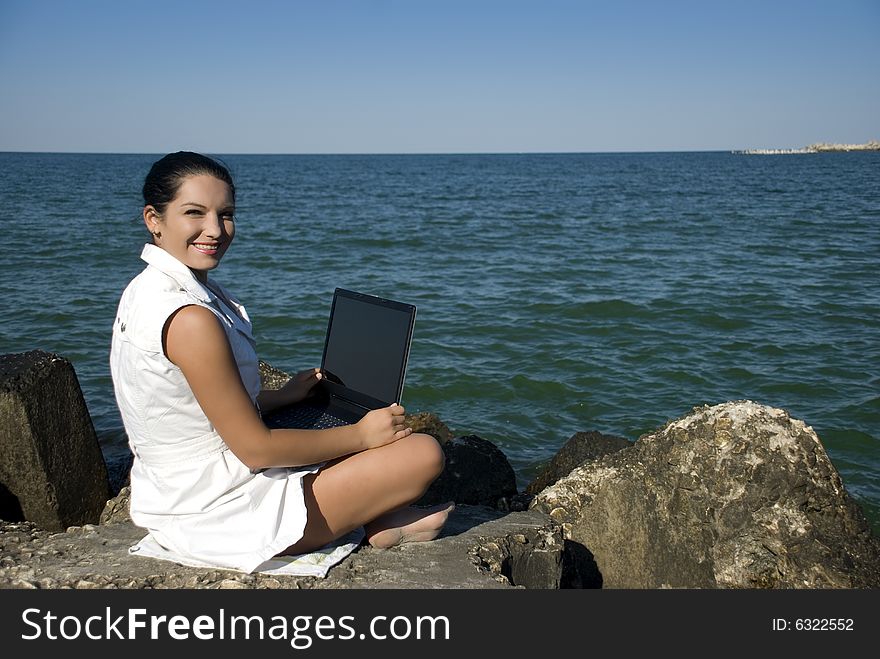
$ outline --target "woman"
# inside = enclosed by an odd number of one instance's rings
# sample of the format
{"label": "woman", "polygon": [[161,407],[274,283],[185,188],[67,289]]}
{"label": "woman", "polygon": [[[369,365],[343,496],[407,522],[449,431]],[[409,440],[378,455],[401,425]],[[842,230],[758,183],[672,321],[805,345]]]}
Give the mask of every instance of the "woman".
{"label": "woman", "polygon": [[154,240],[141,253],[148,265],[124,290],[115,322],[111,350],[111,370],[117,400],[135,459],[131,471],[131,518],[165,549],[195,561],[252,572],[272,556],[308,553],[363,526],[368,543],[380,548],[437,537],[453,506],[446,504],[430,509],[410,508],[442,470],[445,459],[436,439],[406,427],[403,408],[396,404],[369,412],[357,424],[324,430],[268,430],[259,414],[304,398],[321,376],[317,368],[300,372],[280,390],[261,391],[255,346],[246,309],[207,274],[219,264],[234,238],[235,187],[227,168],[212,159],[189,151],[164,156],[152,166],[143,186],[143,219]]}

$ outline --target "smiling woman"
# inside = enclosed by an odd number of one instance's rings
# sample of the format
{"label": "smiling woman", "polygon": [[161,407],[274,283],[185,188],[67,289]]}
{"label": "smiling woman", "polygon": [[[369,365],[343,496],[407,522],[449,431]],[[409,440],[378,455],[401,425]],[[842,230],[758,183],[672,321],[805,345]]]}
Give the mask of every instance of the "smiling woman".
{"label": "smiling woman", "polygon": [[145,182],[143,218],[154,239],[141,253],[148,267],[128,284],[120,302],[113,333],[110,362],[117,401],[134,458],[131,474],[131,519],[150,532],[137,549],[160,558],[254,571],[273,557],[313,552],[363,526],[367,541],[379,548],[437,537],[451,510],[450,504],[424,510],[407,506],[419,499],[444,466],[443,451],[432,436],[412,432],[398,403],[370,411],[356,424],[323,430],[267,429],[260,414],[305,398],[321,376],[317,369],[302,371],[280,390],[262,391],[255,343],[249,318],[243,305],[224,287],[209,278],[234,238],[235,189],[227,169],[212,159],[189,152],[177,152],[155,162]]}

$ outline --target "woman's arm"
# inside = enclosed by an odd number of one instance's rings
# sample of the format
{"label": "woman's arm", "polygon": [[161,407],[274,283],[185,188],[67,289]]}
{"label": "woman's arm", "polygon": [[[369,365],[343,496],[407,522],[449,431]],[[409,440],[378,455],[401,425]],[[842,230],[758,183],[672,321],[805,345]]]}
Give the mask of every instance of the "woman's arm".
{"label": "woman's arm", "polygon": [[412,430],[405,425],[403,407],[396,405],[371,411],[356,424],[323,430],[268,429],[262,422],[242,382],[224,330],[212,312],[202,306],[190,305],[176,311],[166,323],[163,339],[166,356],[181,369],[203,411],[234,454],[250,469],[311,464],[391,443],[411,434]]}

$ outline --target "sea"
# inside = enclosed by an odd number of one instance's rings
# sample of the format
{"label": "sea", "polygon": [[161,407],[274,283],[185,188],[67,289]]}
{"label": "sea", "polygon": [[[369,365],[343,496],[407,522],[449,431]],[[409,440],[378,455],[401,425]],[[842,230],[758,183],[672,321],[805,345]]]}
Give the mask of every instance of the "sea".
{"label": "sea", "polygon": [[[231,168],[237,187],[236,238],[214,276],[242,298],[253,321],[260,358],[288,373],[319,365],[332,292],[342,287],[416,304],[418,313],[403,401],[408,412],[433,411],[458,435],[475,434],[494,443],[507,455],[521,489],[575,432],[593,430],[634,440],[699,406],[744,399],[784,409],[814,428],[853,497],[862,505],[876,533],[880,523],[880,152],[762,155],[723,152],[619,153],[378,155],[216,155]],[[0,153],[0,354],[46,350],[72,361],[108,465],[120,465],[130,458],[109,375],[109,344],[116,305],[125,284],[145,266],[138,256],[149,235],[142,223],[140,189],[149,167],[161,154]]]}

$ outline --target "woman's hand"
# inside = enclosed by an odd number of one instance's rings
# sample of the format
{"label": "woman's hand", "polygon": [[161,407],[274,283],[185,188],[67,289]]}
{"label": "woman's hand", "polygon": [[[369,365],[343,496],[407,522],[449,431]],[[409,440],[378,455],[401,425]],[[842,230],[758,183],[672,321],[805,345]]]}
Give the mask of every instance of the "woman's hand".
{"label": "woman's hand", "polygon": [[371,410],[356,424],[362,435],[362,442],[365,449],[376,448],[403,439],[412,433],[412,429],[406,425],[404,416],[405,410],[401,405],[394,403],[387,407]]}
{"label": "woman's hand", "polygon": [[281,396],[285,404],[291,404],[299,402],[304,399],[310,394],[313,387],[321,380],[322,376],[318,367],[301,371],[292,376],[288,382],[279,389],[279,396]]}
{"label": "woman's hand", "polygon": [[298,372],[293,376],[280,389],[265,389],[260,391],[257,397],[257,404],[259,409],[264,415],[285,406],[293,404],[303,400],[310,394],[312,389],[323,377],[318,368],[314,368]]}

